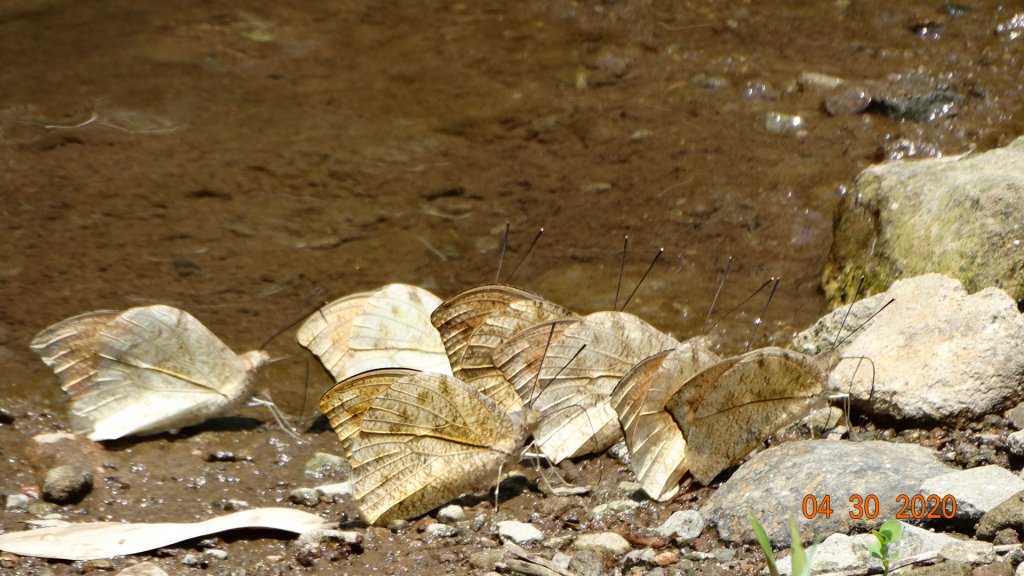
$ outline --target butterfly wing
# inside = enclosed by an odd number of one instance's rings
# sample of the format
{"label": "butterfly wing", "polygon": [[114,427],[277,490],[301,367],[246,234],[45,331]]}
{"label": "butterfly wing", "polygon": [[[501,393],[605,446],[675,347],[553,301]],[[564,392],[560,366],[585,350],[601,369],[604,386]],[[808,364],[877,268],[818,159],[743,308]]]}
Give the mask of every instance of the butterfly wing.
{"label": "butterfly wing", "polygon": [[500,466],[516,455],[528,432],[517,418],[504,412],[492,401],[468,385],[451,376],[420,373],[395,379],[385,391],[373,399],[362,418],[359,433],[352,437],[350,459],[353,469],[353,491],[365,520],[370,523],[383,523],[396,518],[411,518],[427,512],[463,493],[470,492],[495,481]]}
{"label": "butterfly wing", "polygon": [[353,294],[331,302],[310,316],[297,332],[297,341],[315,354],[338,382],[360,373],[378,368],[401,367],[425,371],[451,374],[451,369],[440,337],[430,322],[430,313],[441,303],[440,299],[425,289],[405,284],[390,284],[370,292]]}
{"label": "butterfly wing", "polygon": [[611,402],[619,418],[630,457],[630,467],[646,493],[656,500],[665,501],[677,494],[679,481],[688,469],[686,443],[679,428],[666,408],[666,402],[685,382],[704,367],[715,363],[718,359],[703,342],[695,339],[683,343],[673,350],[661,352],[642,361],[623,377],[613,390]]}
{"label": "butterfly wing", "polygon": [[101,328],[117,317],[118,311],[105,310],[86,313],[66,319],[47,328],[36,335],[29,347],[40,356],[44,363],[54,371],[66,392],[73,395],[88,387],[96,380],[98,369],[97,347],[99,342],[98,334]]}
{"label": "butterfly wing", "polygon": [[612,390],[622,377],[640,360],[664,350],[674,348],[678,343],[634,315],[621,312],[599,312],[575,321],[564,321],[553,324],[542,324],[525,330],[495,351],[495,362],[516,389],[528,402],[536,394],[533,405],[543,416],[534,436],[541,450],[554,464],[566,458],[605,450],[622,437],[618,418],[609,401]]}
{"label": "butterfly wing", "polygon": [[465,291],[441,304],[432,315],[431,320],[441,336],[455,375],[466,382],[482,374],[494,374],[493,350],[521,330],[539,323],[575,316],[572,312],[529,292],[505,285],[485,285]]}
{"label": "butterfly wing", "polygon": [[349,438],[358,432],[363,415],[370,406],[372,400],[390,387],[396,380],[416,374],[417,371],[408,369],[387,368],[365,372],[346,379],[325,392],[320,401],[319,407],[340,439],[347,453],[350,445]]}
{"label": "butterfly wing", "polygon": [[[72,395],[72,429],[95,440],[113,439],[133,434],[153,434],[200,423],[239,404],[250,395],[256,370],[270,359],[262,352],[251,352],[239,357],[188,312],[167,306],[158,305],[130,309],[113,316],[106,312],[88,314],[71,318],[44,330],[33,341],[32,346],[48,365],[65,367],[55,368],[64,388]],[[61,363],[61,358],[75,362],[67,365]]]}
{"label": "butterfly wing", "polygon": [[726,359],[707,368],[686,382],[668,401],[667,407],[680,428],[687,443],[687,458],[690,470],[695,479],[706,485],[725,469],[738,463],[776,431],[796,420],[824,401],[826,371],[820,362],[807,355],[780,348],[769,347]]}

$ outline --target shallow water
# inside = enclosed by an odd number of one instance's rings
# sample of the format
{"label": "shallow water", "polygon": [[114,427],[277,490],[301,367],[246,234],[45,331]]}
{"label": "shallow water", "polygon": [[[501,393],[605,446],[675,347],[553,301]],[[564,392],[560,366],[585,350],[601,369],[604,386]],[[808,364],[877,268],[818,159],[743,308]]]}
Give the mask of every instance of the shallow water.
{"label": "shallow water", "polygon": [[[612,307],[624,234],[631,238],[624,285],[630,290],[659,246],[666,252],[627,309],[680,337],[701,333],[726,258],[735,258],[718,310],[727,310],[773,275],[783,277],[756,344],[781,343],[826,311],[818,281],[829,246],[832,210],[859,170],[884,158],[957,153],[1002,145],[1021,133],[1022,46],[1011,8],[999,2],[964,3],[855,1],[817,2],[501,2],[392,5],[366,2],[242,3],[159,3],[11,0],[0,6],[0,224],[0,398],[15,423],[1,426],[3,492],[36,482],[19,455],[26,437],[66,426],[63,397],[51,374],[26,347],[33,334],[57,320],[85,311],[161,302],[188,309],[237,351],[251,349],[298,314],[315,289],[324,300],[394,281],[417,283],[444,297],[494,278],[502,228],[512,222],[510,262],[517,260],[539,226],[547,231],[514,282],[582,313]],[[831,116],[822,109],[830,90],[799,84],[804,71],[839,76],[878,94],[909,89],[921,78],[960,98],[951,113],[925,123],[868,113]],[[284,357],[261,382],[295,412],[330,384],[318,367],[310,371],[290,332],[270,345],[271,355]],[[725,351],[741,350],[764,300],[748,305],[714,329]],[[163,439],[131,447],[150,475],[184,444]],[[272,473],[276,482],[302,484],[301,461],[315,450],[307,445]],[[801,125],[778,133],[765,128],[769,113],[800,115]],[[214,497],[170,484],[165,499],[201,500],[196,515]],[[225,435],[254,448],[281,434],[262,430]],[[281,490],[252,487],[251,501],[279,499]],[[319,434],[316,449],[332,450],[332,438]],[[147,513],[175,515],[156,506]]]}

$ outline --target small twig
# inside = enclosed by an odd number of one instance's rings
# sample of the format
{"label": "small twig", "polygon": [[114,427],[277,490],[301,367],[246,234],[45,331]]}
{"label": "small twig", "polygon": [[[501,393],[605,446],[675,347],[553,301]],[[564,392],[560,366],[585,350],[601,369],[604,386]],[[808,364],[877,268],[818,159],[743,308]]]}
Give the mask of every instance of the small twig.
{"label": "small twig", "polygon": [[[522,559],[522,561],[507,557],[504,561],[506,565],[513,569],[522,573],[541,576],[575,576],[574,573],[561,567],[549,560],[538,555],[531,554],[521,547],[510,541],[506,541],[503,546],[506,552]],[[542,569],[537,571],[528,571],[512,567],[512,563],[526,567],[536,567]]]}
{"label": "small twig", "polygon": [[448,256],[440,250],[431,245],[425,237],[417,235],[416,238],[419,242],[433,254],[439,258],[442,262],[446,262],[450,260]]}
{"label": "small twig", "polygon": [[521,574],[528,576],[561,576],[560,573],[553,571],[542,566],[525,561],[510,558],[497,563],[495,567],[505,571]]}
{"label": "small twig", "polygon": [[[911,556],[894,561],[890,564],[890,573],[902,568],[914,564],[932,564],[942,559],[940,551],[933,551]],[[872,574],[881,574],[883,570],[880,565],[872,567],[862,567],[846,570],[822,573],[816,576],[864,576]]]}

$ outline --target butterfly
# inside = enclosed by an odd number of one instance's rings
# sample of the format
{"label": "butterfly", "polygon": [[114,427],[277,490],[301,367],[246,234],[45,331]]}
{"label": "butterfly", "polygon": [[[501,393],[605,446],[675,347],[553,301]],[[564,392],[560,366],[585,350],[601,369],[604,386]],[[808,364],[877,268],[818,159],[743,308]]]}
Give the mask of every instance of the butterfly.
{"label": "butterfly", "polygon": [[539,324],[521,332],[493,351],[493,361],[524,400],[543,415],[533,438],[547,458],[554,463],[570,458],[607,449],[622,436],[617,414],[608,400],[616,383],[639,361],[664,350],[675,348],[679,342],[632,314],[621,312],[598,312],[584,317]]}
{"label": "butterfly", "polygon": [[353,470],[353,493],[361,514],[368,524],[384,524],[393,519],[406,519],[424,514],[462,494],[475,491],[495,481],[504,466],[519,460],[521,448],[536,422],[531,410],[507,411],[475,388],[453,376],[405,369],[384,369],[371,371],[346,379],[327,392],[321,400],[321,408],[338,434]]}
{"label": "butterfly", "polygon": [[506,285],[492,284],[469,289],[442,303],[431,315],[431,321],[440,334],[455,376],[472,385],[510,411],[516,411],[524,406],[522,399],[509,384],[501,370],[494,365],[493,354],[495,349],[523,330],[534,325],[554,320],[575,317],[574,313],[535,294]]}
{"label": "butterfly", "polygon": [[[672,482],[688,470],[697,481],[706,485],[724,470],[738,463],[774,433],[824,403],[828,373],[838,357],[832,353],[812,356],[777,347],[766,347],[711,363],[691,350],[674,359],[672,353],[653,356],[638,364],[617,386],[614,396],[620,399],[617,406],[625,428],[634,427],[632,444],[641,447],[633,452],[633,470],[650,495],[663,498],[673,490]],[[649,452],[669,453],[668,464],[675,466],[667,473],[662,462],[654,464]],[[627,443],[632,434],[626,429]],[[680,460],[680,439],[683,447]]]}
{"label": "butterfly", "polygon": [[297,341],[316,355],[337,382],[372,369],[391,367],[403,367],[451,375],[451,368],[440,336],[430,323],[430,313],[442,302],[437,296],[420,287],[398,283],[386,285],[372,291],[349,295],[327,304],[308,318],[297,332]]}
{"label": "butterfly", "polygon": [[41,331],[29,345],[57,375],[62,387],[71,397],[71,425],[74,432],[87,435],[91,440],[109,440],[131,435],[155,434],[197,424],[235,408],[251,397],[256,372],[271,360],[262,349],[237,355],[188,312],[165,305],[153,305],[120,311],[95,311],[68,318]]}

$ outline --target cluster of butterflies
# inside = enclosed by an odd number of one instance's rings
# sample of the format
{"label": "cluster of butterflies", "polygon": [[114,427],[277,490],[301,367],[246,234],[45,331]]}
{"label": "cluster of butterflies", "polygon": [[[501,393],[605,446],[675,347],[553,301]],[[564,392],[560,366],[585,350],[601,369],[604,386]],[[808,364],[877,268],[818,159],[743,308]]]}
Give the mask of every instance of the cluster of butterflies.
{"label": "cluster of butterflies", "polygon": [[[821,404],[834,355],[811,356],[772,346],[722,360],[699,338],[679,342],[634,315],[617,311],[581,316],[529,292],[496,283],[471,289],[443,302],[424,288],[392,283],[375,291],[350,295],[330,303],[311,315],[298,330],[297,341],[315,354],[337,382],[320,400],[320,408],[334,429],[353,468],[353,494],[365,521],[374,525],[419,516],[455,498],[494,483],[505,465],[520,460],[529,439],[551,463],[606,450],[624,438],[632,470],[648,496],[660,501],[674,497],[686,472],[704,485],[741,460],[773,434]],[[77,315],[41,331],[30,345],[55,372],[71,398],[72,429],[96,440],[157,433],[196,424],[234,408],[251,398],[255,373],[270,360],[263,350],[236,355],[194,317],[176,308],[161,305]]]}

